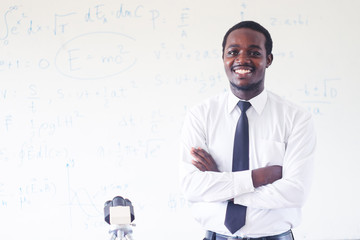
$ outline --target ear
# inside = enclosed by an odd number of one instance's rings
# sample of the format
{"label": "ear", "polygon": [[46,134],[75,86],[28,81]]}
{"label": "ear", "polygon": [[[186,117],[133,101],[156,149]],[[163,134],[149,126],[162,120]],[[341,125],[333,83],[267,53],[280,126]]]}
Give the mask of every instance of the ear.
{"label": "ear", "polygon": [[267,68],[272,64],[273,58],[273,54],[270,54],[268,55],[266,60],[267,60],[266,68]]}

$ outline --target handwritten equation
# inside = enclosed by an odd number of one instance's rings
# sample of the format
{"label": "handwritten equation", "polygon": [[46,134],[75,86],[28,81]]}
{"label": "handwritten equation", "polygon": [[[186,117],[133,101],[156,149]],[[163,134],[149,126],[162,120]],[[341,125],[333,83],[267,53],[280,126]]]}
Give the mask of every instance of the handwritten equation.
{"label": "handwritten equation", "polygon": [[301,93],[302,102],[306,105],[311,113],[315,115],[321,115],[325,114],[324,106],[329,105],[335,102],[339,96],[338,89],[338,85],[341,81],[341,78],[326,78],[319,82],[311,84],[309,83],[304,84],[303,88],[298,89],[299,93]]}
{"label": "handwritten equation", "polygon": [[[47,13],[45,18],[40,18],[27,11],[22,5],[12,5],[4,12],[2,25],[4,30],[0,32],[0,39],[5,49],[15,44],[16,40],[25,36],[32,38],[49,38],[48,44],[57,43],[58,39],[63,42],[64,37],[73,36],[62,44],[54,56],[35,54],[30,58],[23,54],[19,57],[10,53],[7,57],[3,55],[0,59],[0,72],[8,72],[21,71],[33,69],[53,71],[54,67],[61,74],[69,78],[82,79],[101,79],[111,77],[131,69],[137,64],[137,58],[142,54],[136,51],[137,47],[136,39],[132,36],[124,33],[124,29],[129,29],[129,24],[135,29],[142,28],[147,29],[151,26],[152,31],[156,30],[158,25],[166,23],[165,17],[161,16],[159,9],[139,4],[129,4],[122,3],[114,5],[110,4],[98,4],[79,10],[70,10],[60,13]],[[190,25],[191,8],[183,7],[178,10],[178,21],[177,30],[182,39],[188,36],[187,30]],[[86,30],[92,28],[92,31],[79,34],[78,28]]]}
{"label": "handwritten equation", "polygon": [[135,41],[135,39],[122,34],[108,32],[98,33],[94,32],[78,36],[70,40],[61,47],[58,52],[55,59],[55,64],[59,72],[69,77],[81,79],[98,79],[116,75],[133,67],[136,62],[136,58],[131,50],[131,42]]}
{"label": "handwritten equation", "polygon": [[29,14],[27,10],[23,9],[21,5],[13,5],[8,8],[3,15],[4,22],[2,23],[5,30],[0,37],[0,39],[6,46],[12,38],[17,36],[26,34],[30,36],[41,34],[49,34],[54,36],[67,33],[80,22],[88,24],[94,24],[99,22],[103,24],[110,24],[114,21],[122,22],[127,20],[132,21],[135,19],[147,19],[148,25],[156,28],[160,17],[160,13],[158,9],[149,8],[143,5],[126,5],[122,3],[117,6],[117,7],[101,4],[90,6],[79,12],[71,10],[61,13],[53,13],[51,17],[52,18],[39,20],[39,19]]}

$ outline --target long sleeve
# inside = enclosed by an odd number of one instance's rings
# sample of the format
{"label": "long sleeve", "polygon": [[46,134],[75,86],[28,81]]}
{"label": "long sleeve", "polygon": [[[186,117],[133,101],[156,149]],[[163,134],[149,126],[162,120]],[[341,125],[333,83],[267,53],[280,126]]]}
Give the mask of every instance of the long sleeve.
{"label": "long sleeve", "polygon": [[[215,119],[210,116],[203,113],[201,108],[196,108],[198,109],[189,112],[186,117],[184,123],[181,138],[181,184],[182,190],[186,198],[190,201],[196,202],[199,201],[209,202],[226,201],[233,198],[237,195],[252,191],[254,190],[252,183],[250,171],[237,172],[235,173],[228,169],[228,161],[230,161],[230,165],[231,167],[232,155],[232,146],[221,146],[221,147],[225,153],[220,156],[216,151],[216,147],[213,149],[208,146],[208,138],[214,135],[207,130],[205,126],[208,125],[209,118]],[[191,164],[192,157],[190,154],[191,147],[200,147],[212,155],[218,164],[219,169],[225,169],[229,171],[213,172],[201,172]]]}
{"label": "long sleeve", "polygon": [[298,113],[293,120],[292,125],[293,125],[285,146],[285,151],[283,163],[283,178],[271,184],[257,188],[254,192],[240,195],[235,198],[235,203],[244,205],[255,208],[267,209],[286,208],[297,208],[303,206],[310,189],[313,171],[314,156],[315,152],[316,138],[313,121],[310,114],[305,114],[301,115]]}

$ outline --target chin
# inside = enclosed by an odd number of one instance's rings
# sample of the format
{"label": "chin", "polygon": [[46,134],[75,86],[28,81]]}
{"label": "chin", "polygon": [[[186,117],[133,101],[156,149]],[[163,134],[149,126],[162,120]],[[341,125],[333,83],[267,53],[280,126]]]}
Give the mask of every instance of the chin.
{"label": "chin", "polygon": [[232,82],[230,82],[231,86],[236,89],[240,91],[253,91],[261,88],[262,84],[263,81],[260,81],[255,83],[241,84],[236,84]]}

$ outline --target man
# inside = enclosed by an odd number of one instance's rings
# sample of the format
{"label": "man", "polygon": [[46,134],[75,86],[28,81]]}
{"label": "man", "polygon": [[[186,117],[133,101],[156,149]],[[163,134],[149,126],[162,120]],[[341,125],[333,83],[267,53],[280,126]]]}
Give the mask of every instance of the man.
{"label": "man", "polygon": [[[272,49],[272,40],[268,31],[256,22],[245,21],[237,24],[228,30],[223,41],[223,60],[226,74],[229,80],[231,92],[219,94],[192,108],[186,116],[182,132],[181,187],[186,198],[191,204],[191,209],[195,218],[206,231],[205,239],[211,240],[236,239],[250,239],[293,240],[291,229],[299,224],[301,217],[301,208],[309,192],[316,140],[312,118],[308,112],[269,91],[265,90],[264,84],[266,68],[270,66],[273,60]],[[242,105],[247,105],[248,109],[239,110]]]}

